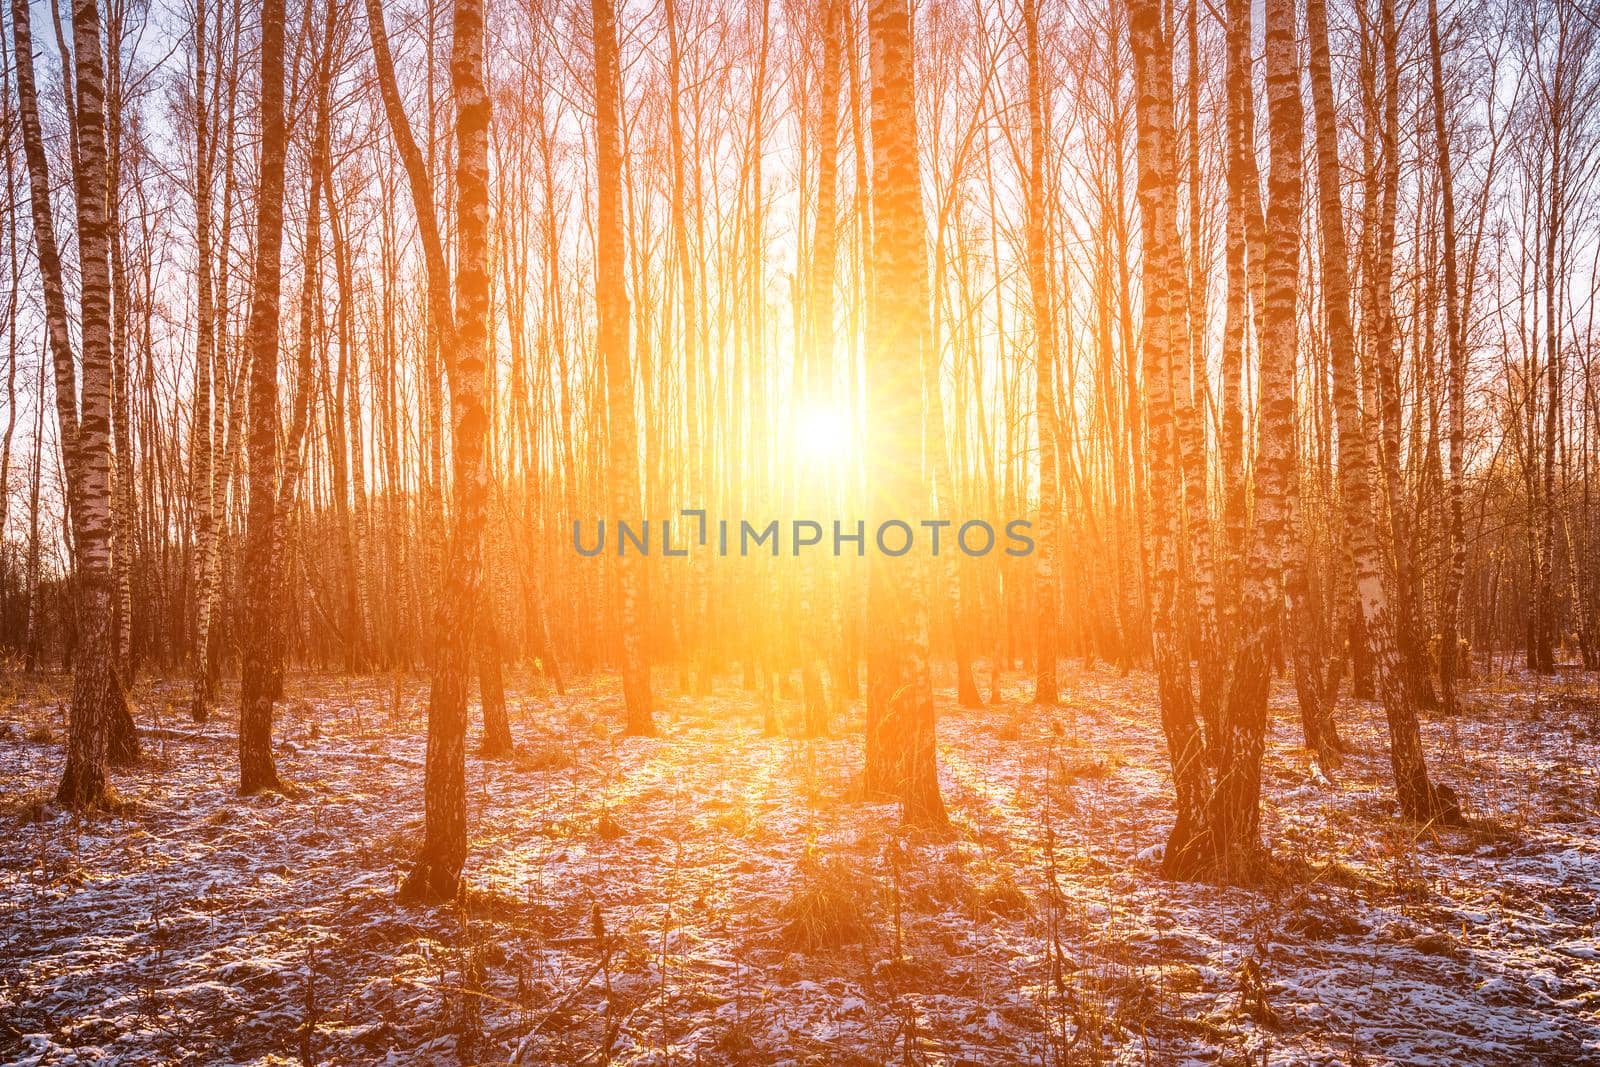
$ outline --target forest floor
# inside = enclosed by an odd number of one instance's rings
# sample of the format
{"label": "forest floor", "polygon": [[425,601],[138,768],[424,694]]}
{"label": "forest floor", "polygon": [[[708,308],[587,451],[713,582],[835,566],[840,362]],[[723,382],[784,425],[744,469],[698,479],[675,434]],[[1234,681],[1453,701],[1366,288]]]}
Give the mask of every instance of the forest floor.
{"label": "forest floor", "polygon": [[[1024,679],[1008,676],[1002,704],[971,711],[941,703],[940,761],[954,832],[941,841],[900,833],[896,808],[851,797],[860,758],[859,710],[823,742],[765,735],[756,697],[733,688],[699,699],[663,692],[660,739],[618,740],[614,682],[595,680],[555,697],[533,681],[512,689],[512,724],[522,750],[514,762],[469,761],[472,894],[445,910],[397,907],[393,893],[421,833],[424,680],[291,676],[277,727],[279,767],[300,796],[236,797],[232,704],[200,730],[187,723],[185,684],[143,683],[136,694],[147,757],[115,777],[127,810],[82,822],[45,805],[63,757],[62,679],[25,682],[0,713],[0,1061],[16,1063],[883,1063],[1600,1063],[1600,693],[1576,676],[1542,685],[1520,674],[1479,683],[1464,715],[1424,725],[1435,774],[1459,790],[1472,827],[1421,831],[1395,819],[1382,713],[1347,699],[1340,718],[1353,752],[1334,782],[1310,767],[1287,688],[1277,690],[1265,772],[1264,838],[1301,876],[1252,890],[1162,881],[1158,853],[1171,817],[1171,784],[1149,676],[1069,671],[1054,715],[1027,706]],[[779,700],[780,722],[798,719],[797,702]]]}

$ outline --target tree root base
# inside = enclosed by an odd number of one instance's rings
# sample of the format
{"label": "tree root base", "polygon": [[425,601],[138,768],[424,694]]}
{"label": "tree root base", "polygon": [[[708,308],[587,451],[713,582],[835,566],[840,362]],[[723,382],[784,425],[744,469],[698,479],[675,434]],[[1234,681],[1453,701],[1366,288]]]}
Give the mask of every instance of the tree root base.
{"label": "tree root base", "polygon": [[453,869],[425,855],[421,855],[397,891],[397,903],[408,905],[437,906],[453,902],[462,893],[458,869]]}

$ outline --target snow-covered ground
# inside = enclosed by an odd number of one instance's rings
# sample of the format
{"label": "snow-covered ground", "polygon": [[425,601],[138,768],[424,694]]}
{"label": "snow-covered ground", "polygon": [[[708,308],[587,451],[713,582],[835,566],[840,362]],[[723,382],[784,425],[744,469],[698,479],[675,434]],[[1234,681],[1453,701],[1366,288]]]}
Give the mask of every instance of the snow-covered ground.
{"label": "snow-covered ground", "polygon": [[1252,890],[1162,881],[1156,870],[1172,801],[1150,678],[1068,672],[1063,706],[1053,717],[1026,705],[1020,677],[1004,690],[1016,702],[974,711],[941,706],[941,774],[956,832],[944,841],[900,834],[895,807],[851,799],[860,753],[859,711],[824,742],[764,736],[757,699],[732,688],[707,699],[665,694],[661,739],[615,739],[613,685],[596,681],[557,698],[532,681],[512,691],[512,722],[523,752],[515,763],[468,762],[474,831],[467,900],[442,911],[397,907],[393,892],[420,835],[424,681],[294,676],[279,721],[279,765],[301,796],[236,797],[231,706],[200,731],[187,722],[185,686],[156,683],[136,693],[148,757],[116,778],[127,812],[83,823],[43,805],[62,761],[62,697],[30,684],[0,716],[0,1062],[634,1063],[1600,1063],[1600,693],[1515,675],[1474,688],[1468,714],[1424,726],[1434,774],[1459,790],[1474,827],[1420,832],[1395,820],[1381,713],[1345,700],[1340,725],[1355,751],[1334,782],[1310,768],[1287,689],[1279,691],[1266,767],[1264,836],[1290,876]]}

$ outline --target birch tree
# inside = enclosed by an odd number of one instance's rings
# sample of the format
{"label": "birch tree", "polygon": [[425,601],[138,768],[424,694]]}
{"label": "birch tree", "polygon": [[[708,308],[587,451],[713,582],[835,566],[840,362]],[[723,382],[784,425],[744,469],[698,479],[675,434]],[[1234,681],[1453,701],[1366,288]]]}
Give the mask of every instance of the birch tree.
{"label": "birch tree", "polygon": [[288,139],[285,113],[284,0],[264,0],[261,12],[261,148],[255,224],[255,260],[246,340],[250,351],[249,400],[249,499],[243,560],[245,618],[251,631],[243,644],[239,728],[240,793],[245,794],[286,789],[276,769],[271,736],[274,704],[273,673],[277,568],[282,564],[275,549],[279,485],[278,454],[279,413],[278,392],[279,319],[282,265],[284,174]]}
{"label": "birch tree", "polygon": [[[867,440],[867,526],[890,521],[908,522],[927,511],[930,496],[921,463],[921,341],[926,332],[924,232],[917,148],[911,13],[906,0],[870,0],[867,13],[871,58],[871,198],[874,232],[870,265],[872,297],[867,328],[867,399],[872,411]],[[948,822],[937,780],[934,707],[928,660],[929,619],[925,568],[913,555],[900,559],[877,553],[869,560],[867,677],[866,792],[899,797],[907,823],[939,827]]]}
{"label": "birch tree", "polygon": [[74,123],[73,182],[79,253],[82,396],[70,337],[60,259],[49,198],[50,182],[38,112],[30,17],[27,0],[13,0],[12,15],[18,101],[29,180],[36,252],[44,290],[49,346],[55,370],[57,429],[63,455],[72,536],[78,640],[66,762],[56,799],[75,810],[114,805],[116,797],[107,780],[107,761],[114,737],[123,759],[135,757],[138,746],[115,661],[111,448],[111,281],[103,44],[98,0],[75,0],[72,6]]}

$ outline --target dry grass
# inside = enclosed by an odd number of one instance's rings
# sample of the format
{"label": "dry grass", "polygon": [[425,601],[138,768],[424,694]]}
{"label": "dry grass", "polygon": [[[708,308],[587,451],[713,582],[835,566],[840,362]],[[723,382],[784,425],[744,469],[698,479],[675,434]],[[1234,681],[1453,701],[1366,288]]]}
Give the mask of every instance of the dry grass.
{"label": "dry grass", "polygon": [[784,939],[790,946],[809,952],[833,949],[871,939],[875,929],[880,888],[870,877],[842,857],[821,858],[809,853],[798,865],[789,898],[780,907],[778,914],[784,925]]}
{"label": "dry grass", "polygon": [[982,912],[1007,918],[1020,918],[1027,914],[1030,906],[1030,897],[1017,883],[1015,870],[1008,868],[999,868],[980,882],[977,888],[976,901]]}
{"label": "dry grass", "polygon": [[569,744],[540,743],[527,746],[514,759],[514,765],[518,770],[539,773],[568,770],[576,766],[577,761]]}

